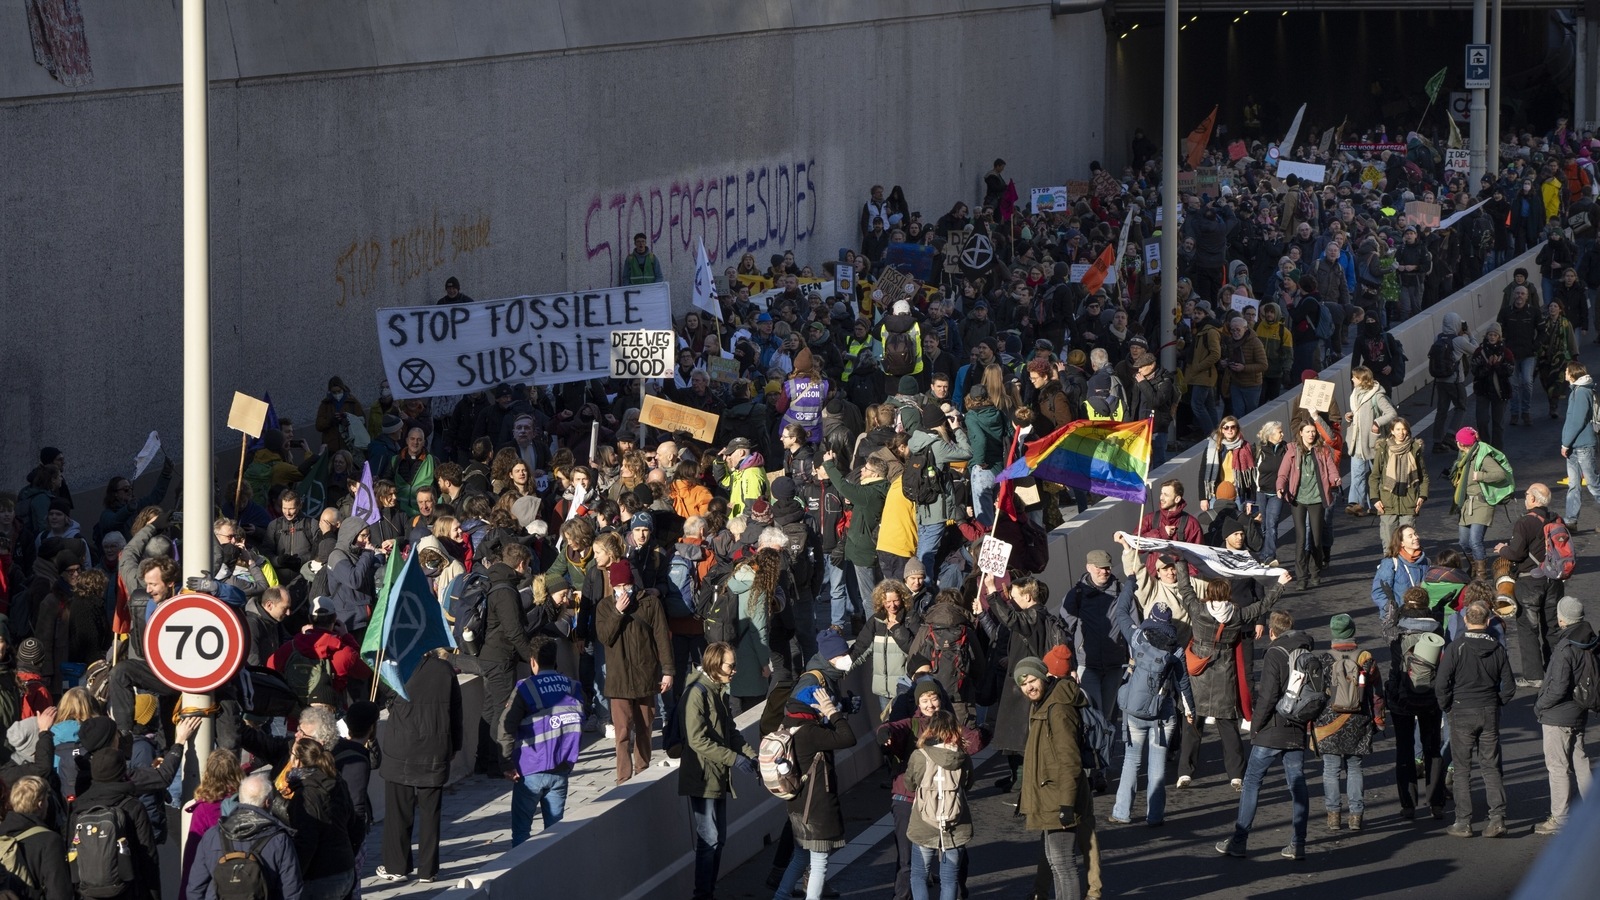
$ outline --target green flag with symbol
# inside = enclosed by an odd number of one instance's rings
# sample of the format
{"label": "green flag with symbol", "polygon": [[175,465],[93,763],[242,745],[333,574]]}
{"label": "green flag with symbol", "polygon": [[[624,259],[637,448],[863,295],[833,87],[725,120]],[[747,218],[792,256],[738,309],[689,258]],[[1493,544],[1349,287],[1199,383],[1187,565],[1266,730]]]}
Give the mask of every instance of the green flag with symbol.
{"label": "green flag with symbol", "polygon": [[1437,95],[1442,87],[1447,73],[1448,67],[1440,69],[1437,73],[1430,78],[1426,84],[1425,91],[1429,99],[1430,104],[1436,101]]}

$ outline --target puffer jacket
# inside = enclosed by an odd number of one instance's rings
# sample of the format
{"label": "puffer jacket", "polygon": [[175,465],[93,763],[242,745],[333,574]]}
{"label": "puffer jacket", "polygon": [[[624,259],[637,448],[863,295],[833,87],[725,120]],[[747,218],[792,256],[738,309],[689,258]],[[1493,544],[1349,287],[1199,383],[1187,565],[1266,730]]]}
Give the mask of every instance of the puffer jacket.
{"label": "puffer jacket", "polygon": [[289,801],[287,821],[294,832],[294,840],[303,879],[311,881],[355,870],[354,848],[364,839],[365,826],[356,814],[344,782],[312,767],[291,770],[299,775],[293,798]]}
{"label": "puffer jacket", "polygon": [[1025,749],[1018,812],[1026,818],[1026,828],[1037,831],[1056,831],[1063,827],[1060,815],[1063,808],[1073,808],[1081,821],[1093,817],[1092,793],[1083,765],[1083,755],[1078,741],[1082,708],[1088,706],[1089,700],[1072,678],[1052,679],[1043,698],[1031,706],[1027,745]]}

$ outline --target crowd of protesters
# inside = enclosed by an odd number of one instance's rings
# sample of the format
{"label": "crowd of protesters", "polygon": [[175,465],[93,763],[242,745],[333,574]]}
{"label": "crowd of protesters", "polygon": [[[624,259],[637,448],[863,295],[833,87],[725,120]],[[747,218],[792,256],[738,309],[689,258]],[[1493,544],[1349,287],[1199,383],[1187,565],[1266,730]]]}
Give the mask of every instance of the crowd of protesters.
{"label": "crowd of protesters", "polygon": [[[387,782],[380,880],[438,877],[441,792],[468,730],[478,730],[476,772],[512,780],[512,843],[561,819],[579,749],[604,731],[621,785],[651,766],[653,733],[669,733],[692,814],[696,898],[713,895],[736,770],[756,775],[758,753],[733,725],[736,714],[762,707],[761,734],[783,733],[809,777],[789,805],[770,886],[823,897],[827,857],[845,838],[832,755],[858,742],[850,721],[865,699],[894,778],[899,897],[956,896],[967,875],[973,754],[992,742],[1010,763],[1000,783],[1042,845],[1036,896],[1102,895],[1092,796],[1117,784],[1111,825],[1132,822],[1140,768],[1146,767],[1145,822],[1162,825],[1169,750],[1181,789],[1194,783],[1206,728],[1217,732],[1241,810],[1221,853],[1244,855],[1265,769],[1282,761],[1296,810],[1286,858],[1303,859],[1308,805],[1303,764],[1308,747],[1322,756],[1329,829],[1364,827],[1362,764],[1387,716],[1421,743],[1396,750],[1403,812],[1442,814],[1450,748],[1456,756],[1454,834],[1471,834],[1470,765],[1489,788],[1488,836],[1504,832],[1497,711],[1512,695],[1506,633],[1516,625],[1521,687],[1536,688],[1552,782],[1549,833],[1565,821],[1569,780],[1588,788],[1574,673],[1596,644],[1580,604],[1545,567],[1550,491],[1534,484],[1508,542],[1489,550],[1485,533],[1516,487],[1501,451],[1505,426],[1531,427],[1535,375],[1569,463],[1566,527],[1576,532],[1583,477],[1597,497],[1591,380],[1576,358],[1598,284],[1591,140],[1560,124],[1542,139],[1521,137],[1476,191],[1421,137],[1348,153],[1300,153],[1331,164],[1327,185],[1273,180],[1251,146],[1210,191],[1183,194],[1174,317],[1176,369],[1162,368],[1159,286],[1142,249],[1161,226],[1155,161],[1089,171],[1088,191],[1063,211],[1028,211],[996,159],[980,200],[924,217],[899,189],[872,188],[859,213],[860,246],[812,267],[779,253],[764,267],[749,253],[725,272],[718,311],[683,314],[675,370],[644,390],[720,417],[712,440],[640,428],[637,381],[507,384],[465,397],[396,401],[384,383],[367,399],[335,372],[307,427],[280,417],[252,454],[243,479],[219,486],[206,576],[182,580],[170,463],[143,499],[126,476],[112,478],[91,527],[81,525],[61,451],[45,447],[20,493],[0,497],[0,714],[10,742],[2,836],[16,836],[23,897],[157,897],[172,771],[200,716],[216,716],[218,741],[196,795],[182,875],[187,898],[228,898],[246,880],[271,897],[345,898],[359,893],[373,767]],[[1136,536],[1207,545],[1255,557],[1251,577],[1216,577],[1167,552],[1089,552],[1082,580],[1053,597],[1027,547],[1094,497],[1041,481],[997,513],[998,475],[1020,445],[1076,420],[1155,420],[1153,468],[1175,447],[1203,442],[1200,483],[1162,482]],[[1333,519],[1341,504],[1349,517],[1376,515],[1385,556],[1372,586],[1392,655],[1386,676],[1339,614],[1316,661],[1333,702],[1306,722],[1280,709],[1313,637],[1276,605],[1284,588],[1315,588],[1332,555]],[[147,662],[143,630],[151,608],[187,588],[224,598],[247,625],[249,670],[207,710],[184,709]],[[472,650],[429,652],[399,694],[380,684],[358,650],[396,555],[416,561],[443,606],[479,591],[483,634]],[[1520,270],[1497,318],[1474,325],[1449,316],[1433,348],[1401,348],[1387,331],[1517,253],[1544,241],[1537,277]],[[1357,365],[1348,404],[1241,434],[1238,418],[1349,352]],[[1387,396],[1406,377],[1407,355],[1429,365],[1438,410],[1428,451]],[[1429,564],[1414,527],[1431,492],[1459,518],[1462,547]],[[1009,526],[1019,548],[1005,578],[978,573],[976,542]],[[618,278],[656,282],[662,270],[641,235]],[[1414,199],[1469,213],[1445,229],[1407,216]],[[458,671],[484,679],[482,712],[463,710]],[[364,467],[371,474],[376,521],[353,515]],[[1098,720],[1115,729],[1117,755],[1082,739]],[[1447,485],[1429,481],[1429,455],[1455,454]],[[1073,276],[1073,266],[1105,259],[1113,278]],[[923,260],[925,277],[901,278],[891,262]],[[1459,428],[1470,386],[1478,428]],[[468,301],[452,277],[441,304]],[[382,707],[388,723],[381,754],[373,738]],[[953,252],[983,238],[993,256]]]}

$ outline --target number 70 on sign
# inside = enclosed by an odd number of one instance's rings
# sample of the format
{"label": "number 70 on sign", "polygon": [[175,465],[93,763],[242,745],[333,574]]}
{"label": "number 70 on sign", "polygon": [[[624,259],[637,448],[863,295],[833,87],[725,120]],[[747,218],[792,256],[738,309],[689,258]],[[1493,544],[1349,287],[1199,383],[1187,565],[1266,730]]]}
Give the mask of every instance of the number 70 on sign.
{"label": "number 70 on sign", "polygon": [[247,644],[240,614],[222,600],[206,594],[185,593],[159,604],[150,612],[146,632],[146,655],[152,671],[167,685],[182,692],[202,694],[211,692],[233,678],[243,661]]}

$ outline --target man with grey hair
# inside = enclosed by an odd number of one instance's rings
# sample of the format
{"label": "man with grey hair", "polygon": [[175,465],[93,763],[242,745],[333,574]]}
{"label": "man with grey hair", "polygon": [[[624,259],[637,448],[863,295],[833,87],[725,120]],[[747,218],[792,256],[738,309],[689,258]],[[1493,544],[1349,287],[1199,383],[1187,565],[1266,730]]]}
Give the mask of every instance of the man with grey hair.
{"label": "man with grey hair", "polygon": [[1260,405],[1263,383],[1268,364],[1266,350],[1260,338],[1250,326],[1244,317],[1235,315],[1227,321],[1227,336],[1223,339],[1219,368],[1227,374],[1230,388],[1231,410],[1234,417],[1244,417]]}
{"label": "man with grey hair", "polygon": [[1090,365],[1093,373],[1086,385],[1084,405],[1087,417],[1096,420],[1124,421],[1130,415],[1131,407],[1121,381],[1116,375],[1107,350],[1099,346],[1090,351]]}
{"label": "man with grey hair", "polygon": [[293,838],[284,823],[272,815],[267,808],[274,790],[270,778],[257,774],[245,778],[239,785],[239,806],[201,838],[187,884],[187,900],[209,900],[216,895],[214,881],[229,877],[229,864],[222,861],[225,854],[248,853],[258,860],[270,900],[291,900],[302,897],[304,892],[300,872],[300,865]]}
{"label": "man with grey hair", "polygon": [[1556,604],[1564,592],[1564,582],[1557,578],[1547,578],[1543,571],[1545,553],[1544,527],[1559,518],[1549,511],[1550,491],[1546,485],[1535,482],[1526,489],[1524,502],[1527,513],[1514,523],[1510,542],[1495,545],[1494,552],[1500,557],[1495,563],[1496,585],[1512,580],[1519,611],[1517,618],[1520,672],[1515,684],[1520,688],[1539,688],[1556,643]]}
{"label": "man with grey hair", "polygon": [[1589,710],[1584,702],[1593,702],[1594,684],[1579,685],[1585,673],[1594,674],[1596,650],[1600,641],[1591,625],[1585,621],[1582,600],[1564,595],[1557,604],[1556,611],[1558,628],[1557,643],[1535,704],[1536,717],[1541,725],[1551,804],[1549,818],[1533,827],[1534,834],[1548,835],[1557,833],[1566,822],[1574,787],[1582,798],[1590,797],[1592,783],[1591,764],[1584,746],[1584,735]]}

